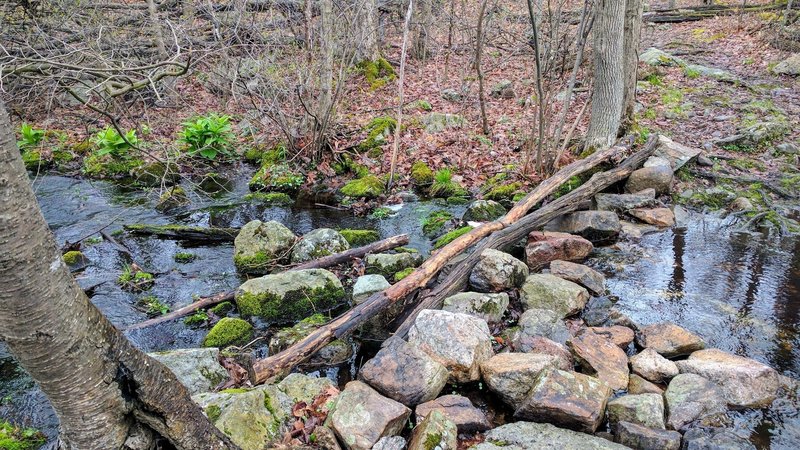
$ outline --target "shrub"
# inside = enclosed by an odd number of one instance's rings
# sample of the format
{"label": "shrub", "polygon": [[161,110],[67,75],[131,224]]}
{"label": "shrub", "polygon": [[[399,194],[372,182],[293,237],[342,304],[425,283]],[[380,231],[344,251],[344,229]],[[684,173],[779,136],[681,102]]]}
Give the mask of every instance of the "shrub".
{"label": "shrub", "polygon": [[231,130],[230,116],[226,115],[218,115],[213,113],[206,116],[197,117],[194,120],[183,123],[183,129],[180,136],[180,140],[187,146],[188,153],[193,156],[199,155],[209,160],[214,160],[218,155],[233,156],[231,148],[234,135]]}
{"label": "shrub", "polygon": [[453,196],[462,196],[466,195],[466,191],[456,182],[452,180],[453,175],[451,169],[439,169],[434,175],[433,183],[430,188],[429,192],[432,197],[438,197],[445,198]]}
{"label": "shrub", "polygon": [[124,134],[124,138],[114,127],[107,127],[98,133],[91,139],[97,148],[94,154],[98,156],[110,155],[115,158],[126,158],[130,149],[134,146],[138,145],[139,140],[136,136],[136,130],[130,130]]}

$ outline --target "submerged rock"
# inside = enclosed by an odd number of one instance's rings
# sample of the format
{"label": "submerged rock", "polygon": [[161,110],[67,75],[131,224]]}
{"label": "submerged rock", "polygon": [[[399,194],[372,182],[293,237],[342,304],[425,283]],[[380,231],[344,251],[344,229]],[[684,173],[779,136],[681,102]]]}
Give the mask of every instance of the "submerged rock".
{"label": "submerged rock", "polygon": [[582,261],[590,254],[594,247],[591,242],[579,236],[566,233],[550,232],[533,232],[528,235],[527,243],[525,251],[526,255],[526,262],[530,269],[535,270],[545,266],[549,263],[556,260],[577,261]]}
{"label": "submerged rock", "polygon": [[705,347],[705,343],[700,337],[681,327],[669,322],[662,322],[643,327],[638,330],[636,337],[636,341],[639,346],[643,348],[650,348],[665,357],[670,358],[689,354],[697,350],[701,350]]}
{"label": "submerged rock", "polygon": [[541,354],[519,353],[502,353],[494,356],[480,365],[482,377],[491,391],[495,393],[508,405],[513,408],[517,408],[526,397],[533,384],[543,371],[553,368],[557,368],[559,364],[559,359],[553,356]]}
{"label": "submerged rock", "polygon": [[639,192],[646,189],[651,188],[655,190],[657,195],[669,194],[673,178],[673,171],[671,167],[667,165],[656,165],[658,166],[645,167],[632,172],[627,181],[625,187],[628,192]]}
{"label": "submerged rock", "polygon": [[401,432],[411,411],[402,404],[383,396],[367,385],[359,381],[352,381],[346,385],[345,389],[339,396],[336,407],[330,417],[330,423],[336,434],[347,449],[356,450],[368,450],[383,437],[396,435]]}
{"label": "submerged rock", "polygon": [[430,450],[434,449],[447,450],[457,450],[458,447],[457,430],[456,424],[439,411],[434,410],[430,413],[414,428],[408,450]]}
{"label": "submerged rock", "polygon": [[617,424],[616,429],[616,442],[631,448],[639,450],[679,450],[681,443],[681,434],[675,431],[659,429],[655,429],[633,423],[622,421]]}
{"label": "submerged rock", "polygon": [[528,268],[525,264],[512,256],[504,252],[492,249],[486,249],[481,254],[478,262],[471,271],[469,279],[470,284],[475,291],[482,292],[498,292],[512,289],[520,287],[524,282],[529,273]]}
{"label": "submerged rock", "polygon": [[608,419],[612,426],[620,422],[628,422],[651,428],[660,429],[665,429],[664,416],[664,402],[661,394],[641,394],[637,395],[624,395],[608,402],[607,409]]}
{"label": "submerged rock", "polygon": [[344,299],[344,289],[338,278],[332,273],[323,269],[305,269],[285,272],[251,279],[242,284],[236,291],[235,296],[240,313],[244,316],[258,316],[269,321],[287,322],[299,320],[305,317],[309,311],[326,311],[341,303]]}
{"label": "submerged rock", "polygon": [[669,429],[680,430],[690,423],[696,420],[721,415],[727,412],[726,402],[720,389],[711,381],[698,375],[692,374],[680,374],[673,378],[664,394],[668,415],[666,424]]}
{"label": "submerged rock", "polygon": [[216,348],[191,348],[189,349],[179,349],[160,352],[148,353],[149,356],[157,360],[169,368],[192,395],[203,392],[208,392],[228,378],[228,371],[221,366],[218,360],[220,350]]}
{"label": "submerged rock", "polygon": [[626,450],[627,448],[603,438],[556,427],[547,423],[523,422],[515,422],[498,427],[486,433],[484,442],[472,448],[474,450],[527,450],[550,449],[573,450]]}
{"label": "submerged rock", "polygon": [[312,231],[306,234],[294,245],[291,255],[291,263],[298,264],[348,250],[350,246],[348,242],[340,233],[335,230],[327,228],[320,228]]}
{"label": "submerged rock", "polygon": [[594,374],[599,379],[605,381],[613,390],[621,390],[626,388],[628,384],[628,358],[624,351],[613,342],[590,329],[585,329],[566,343],[572,351],[578,364],[582,366],[586,372]]}
{"label": "submerged rock", "polygon": [[396,273],[408,268],[414,268],[419,266],[422,262],[422,256],[417,253],[401,253],[385,254],[370,254],[365,257],[366,274],[378,274],[382,275],[388,279],[393,278]]}
{"label": "submerged rock", "polygon": [[566,261],[557,260],[550,263],[550,273],[558,277],[581,285],[593,292],[597,294],[602,294],[605,290],[605,277],[598,272],[586,266]]}
{"label": "submerged rock", "polygon": [[557,312],[562,318],[576,314],[582,310],[589,299],[589,295],[586,289],[574,283],[549,274],[536,274],[528,276],[520,290],[520,300],[526,309],[535,308],[548,310]]}
{"label": "submerged rock", "polygon": [[[552,220],[545,225],[544,230],[549,231],[562,232],[581,236],[595,244],[603,244],[613,242],[619,234],[621,227],[619,219],[615,213],[611,211],[579,211],[567,214]],[[560,259],[572,259],[570,258],[557,258]]]}
{"label": "submerged rock", "polygon": [[501,204],[492,200],[476,200],[469,205],[462,218],[463,222],[489,222],[501,217],[507,213],[506,208]]}
{"label": "submerged rock", "polygon": [[270,266],[285,259],[294,244],[296,237],[288,228],[275,221],[263,222],[257,220],[246,223],[234,240],[234,262],[238,270],[247,273],[266,273]]}
{"label": "submerged rock", "polygon": [[443,302],[442,310],[451,312],[469,314],[483,319],[488,323],[497,323],[501,321],[504,314],[508,308],[509,300],[508,294],[502,292],[493,294],[486,293],[464,292],[446,298]]}
{"label": "submerged rock", "polygon": [[464,433],[482,431],[490,429],[491,425],[484,412],[474,406],[468,398],[458,395],[445,395],[434,400],[418,405],[415,411],[417,423],[421,422],[432,411],[439,411],[456,425],[459,433]]}

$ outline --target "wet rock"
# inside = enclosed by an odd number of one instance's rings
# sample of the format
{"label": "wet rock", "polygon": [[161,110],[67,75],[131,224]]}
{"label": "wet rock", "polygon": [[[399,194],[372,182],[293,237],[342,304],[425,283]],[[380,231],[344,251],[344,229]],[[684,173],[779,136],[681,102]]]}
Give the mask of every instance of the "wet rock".
{"label": "wet rock", "polygon": [[[293,345],[310,334],[318,328],[328,322],[328,316],[321,314],[315,314],[302,320],[293,326],[281,329],[274,333],[270,339],[268,347],[270,354],[275,354]],[[337,339],[326,345],[302,364],[305,367],[337,366],[346,362],[353,356],[353,346],[351,341],[343,339]]]}
{"label": "wet rock", "polygon": [[687,431],[684,435],[684,442],[682,450],[756,450],[756,447],[744,437],[738,435],[732,430],[721,428],[713,428],[709,429],[699,428],[694,428]]}
{"label": "wet rock", "polygon": [[558,277],[581,285],[593,292],[597,294],[602,294],[605,290],[605,277],[598,272],[586,266],[566,261],[557,260],[550,263],[550,273]]}
{"label": "wet rock", "polygon": [[605,382],[583,374],[558,370],[552,370],[542,374],[529,392],[527,397],[515,412],[515,417],[519,419],[553,423],[557,425],[589,433],[593,433],[602,422],[606,405],[612,390]]}
{"label": "wet rock", "polygon": [[701,338],[687,330],[679,326],[669,322],[662,322],[642,327],[638,332],[636,336],[637,345],[643,348],[651,348],[663,356],[669,358],[685,355],[704,348],[705,344]]}
{"label": "wet rock", "polygon": [[289,271],[248,280],[236,290],[235,297],[239,311],[244,316],[259,316],[265,320],[286,322],[299,320],[305,317],[308,311],[326,311],[341,303],[344,299],[344,289],[338,278],[332,273],[323,269],[307,269],[301,270]]}
{"label": "wet rock", "polygon": [[455,424],[439,411],[434,411],[428,414],[426,418],[414,428],[408,450],[430,450],[434,449],[445,450],[457,450],[457,429]]}
{"label": "wet rock", "polygon": [[675,217],[675,226],[678,228],[686,228],[688,225],[690,217],[689,211],[685,208],[679,205],[675,205],[673,208],[673,213]]}
{"label": "wet rock", "polygon": [[339,396],[336,407],[330,417],[330,423],[336,434],[347,449],[358,450],[368,450],[383,437],[400,434],[411,411],[400,403],[382,396],[367,385],[359,381],[352,381],[346,385],[345,389]]}
{"label": "wet rock", "polygon": [[603,211],[607,211],[624,212],[631,209],[652,206],[655,202],[655,190],[651,188],[632,194],[614,194],[600,193],[594,196],[597,209]]}
{"label": "wet rock", "polygon": [[471,448],[475,450],[526,450],[549,449],[578,450],[625,450],[625,447],[602,438],[557,427],[547,423],[523,422],[515,422],[498,427],[486,433],[484,443]]}
{"label": "wet rock", "polygon": [[558,358],[550,355],[523,353],[501,353],[482,363],[481,368],[481,374],[489,389],[496,394],[507,404],[513,408],[517,407],[522,403],[535,381],[543,371],[557,367],[559,363]]}
{"label": "wet rock", "polygon": [[660,227],[672,227],[675,223],[675,218],[673,212],[668,208],[663,208],[643,209],[639,208],[628,211],[630,215],[648,224]]}
{"label": "wet rock", "polygon": [[665,358],[651,348],[647,348],[640,353],[630,358],[630,364],[633,372],[652,382],[661,382],[666,381],[674,377],[679,374],[678,366],[672,361]]}
{"label": "wet rock", "polygon": [[663,135],[659,135],[658,143],[654,155],[666,159],[674,171],[678,170],[688,162],[697,157],[703,150],[678,143]]}
{"label": "wet rock", "polygon": [[585,307],[582,316],[585,323],[589,326],[602,326],[608,321],[611,310],[614,304],[608,297],[602,296],[604,297],[592,297]]}
{"label": "wet rock", "polygon": [[[544,230],[574,234],[581,236],[595,244],[603,244],[613,242],[617,237],[620,231],[621,227],[619,219],[615,213],[611,211],[579,211],[567,214],[552,220],[545,225]],[[558,258],[568,260],[572,258]]]}
{"label": "wet rock", "polygon": [[675,431],[659,429],[655,429],[633,423],[623,421],[618,423],[616,427],[616,442],[636,450],[679,450],[681,443],[681,434]]}
{"label": "wet rock", "polygon": [[219,349],[215,348],[189,348],[150,353],[147,355],[167,366],[192,395],[202,392],[208,392],[228,378],[228,372],[218,363]]}
{"label": "wet rock", "polygon": [[203,347],[212,347],[223,348],[232,345],[245,345],[253,336],[253,326],[245,320],[234,318],[226,318],[221,319],[215,324],[204,338],[203,343]]}
{"label": "wet rock", "polygon": [[190,201],[184,189],[179,186],[174,186],[174,187],[167,189],[164,193],[160,195],[159,200],[155,208],[158,212],[166,213],[170,212],[180,207],[188,205]]}
{"label": "wet rock", "polygon": [[450,382],[461,383],[478,380],[480,376],[479,364],[492,356],[491,337],[487,324],[484,320],[469,315],[437,310],[423,310],[418,315],[408,334],[409,343],[421,349],[448,369]]}
{"label": "wet rock", "polygon": [[292,264],[298,264],[348,250],[350,246],[347,240],[337,231],[329,228],[318,228],[304,235],[295,245],[292,250],[291,257]]}
{"label": "wet rock", "polygon": [[466,433],[470,432],[483,431],[491,428],[491,425],[483,411],[475,407],[468,398],[458,395],[445,395],[434,400],[418,405],[415,410],[416,418],[416,422],[419,423],[433,411],[439,411],[456,425],[459,433]]}
{"label": "wet rock", "polygon": [[648,381],[645,379],[634,373],[629,375],[628,394],[638,394],[653,393],[663,395],[664,389],[657,385]]}
{"label": "wet rock", "polygon": [[707,349],[692,353],[688,359],[677,363],[681,373],[693,373],[704,377],[716,383],[721,389],[729,405],[733,407],[764,407],[769,405],[776,397],[780,384],[778,373],[770,367],[751,359],[738,356],[716,349]]}
{"label": "wet rock", "polygon": [[570,339],[567,344],[579,365],[587,372],[595,375],[599,379],[605,381],[613,390],[621,390],[626,388],[628,384],[628,358],[624,351],[610,340],[595,332],[590,329],[586,329]]}
{"label": "wet rock", "polygon": [[617,346],[624,350],[634,341],[634,331],[627,327],[618,325],[613,326],[605,327],[590,327],[589,329],[595,333],[609,340]]}
{"label": "wet rock", "polygon": [[426,353],[414,346],[398,338],[393,338],[371,359],[365,363],[359,372],[359,377],[378,391],[384,395],[406,405],[411,406],[432,400],[439,394],[446,383],[448,378],[448,371],[443,365],[433,359]]}
{"label": "wet rock", "polygon": [[378,274],[382,275],[388,279],[393,278],[394,274],[408,268],[414,268],[419,266],[422,262],[422,257],[417,253],[397,253],[393,254],[370,254],[365,257],[365,266],[367,274]]}
{"label": "wet rock", "polygon": [[781,75],[786,75],[795,76],[800,75],[800,53],[795,53],[784,60],[775,65],[772,70],[773,73]]}
{"label": "wet rock", "polygon": [[518,321],[518,331],[512,338],[517,348],[523,349],[528,338],[539,336],[546,338],[560,344],[565,343],[571,336],[559,312],[535,308],[531,308],[524,313],[520,317]]}
{"label": "wet rock", "polygon": [[247,223],[240,231],[234,241],[234,262],[238,270],[247,273],[266,273],[271,265],[279,261],[290,252],[295,241],[296,237],[288,228],[276,221],[263,222],[256,220]]}
{"label": "wet rock", "polygon": [[[402,313],[403,305],[400,301],[389,306],[384,314],[377,315],[369,320],[358,329],[362,338],[380,341],[384,340],[391,335],[389,326],[393,319]],[[374,274],[360,276],[354,285],[352,294],[353,304],[357,305],[362,303],[373,294],[384,290],[391,286],[383,275]]]}
{"label": "wet rock", "polygon": [[525,251],[527,264],[530,269],[536,270],[555,260],[578,261],[584,260],[593,251],[593,246],[591,242],[579,236],[566,233],[548,232],[540,232],[536,231],[529,234]]}
{"label": "wet rock", "polygon": [[485,222],[492,221],[506,214],[506,208],[501,204],[492,200],[476,200],[471,203],[468,206],[462,218],[463,222]]}
{"label": "wet rock", "polygon": [[753,210],[754,206],[748,198],[744,197],[738,197],[729,205],[728,209],[732,211],[746,211]]}
{"label": "wet rock", "polygon": [[650,225],[625,221],[621,221],[621,235],[629,239],[639,239],[646,234],[658,231],[657,227]]}
{"label": "wet rock", "polygon": [[492,87],[490,95],[495,98],[509,99],[513,99],[515,96],[515,94],[512,81],[506,79],[500,81]]}
{"label": "wet rock", "polygon": [[629,422],[651,428],[660,429],[665,429],[664,416],[664,402],[661,394],[641,394],[637,395],[625,395],[608,402],[607,409],[608,419],[612,426],[620,422]]}
{"label": "wet rock", "polygon": [[352,296],[353,302],[356,305],[360,304],[374,293],[383,291],[391,286],[384,276],[375,274],[370,275],[359,276],[353,286]]}
{"label": "wet rock", "polygon": [[372,450],[406,450],[406,443],[405,439],[400,436],[393,436],[391,437],[384,437],[379,440],[372,448]]}
{"label": "wet rock", "polygon": [[528,276],[525,282],[520,289],[520,300],[525,309],[535,308],[548,310],[557,312],[562,318],[576,314],[582,310],[589,298],[588,291],[583,287],[550,274],[535,274]]}
{"label": "wet rock", "polygon": [[639,192],[645,189],[651,188],[655,190],[657,195],[662,195],[670,192],[673,176],[673,172],[670,166],[653,166],[642,168],[632,172],[627,181],[625,187],[628,192]]}
{"label": "wet rock", "polygon": [[727,412],[726,402],[720,389],[711,381],[698,375],[692,374],[680,374],[673,378],[664,394],[668,415],[666,424],[669,429],[679,430],[696,420],[723,414]]}
{"label": "wet rock", "polygon": [[507,253],[492,249],[486,249],[481,253],[480,258],[470,274],[469,281],[471,286],[475,291],[482,292],[498,292],[512,289],[520,287],[524,282],[529,273],[528,267],[522,262]]}
{"label": "wet rock", "polygon": [[495,294],[468,292],[463,292],[447,298],[443,301],[442,309],[447,311],[472,315],[483,319],[489,323],[496,323],[500,322],[508,307],[509,301],[508,294],[500,292]]}

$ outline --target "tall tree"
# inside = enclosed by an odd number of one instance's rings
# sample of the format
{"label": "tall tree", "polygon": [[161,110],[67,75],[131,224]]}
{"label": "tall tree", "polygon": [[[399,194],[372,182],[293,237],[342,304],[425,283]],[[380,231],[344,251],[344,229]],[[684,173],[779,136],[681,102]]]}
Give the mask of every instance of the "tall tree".
{"label": "tall tree", "polygon": [[360,59],[374,61],[380,57],[379,20],[379,12],[376,0],[368,0],[361,2],[359,12],[361,19],[358,25],[361,29],[361,38],[359,44],[359,55]]}
{"label": "tall tree", "polygon": [[594,43],[594,86],[589,127],[586,138],[586,149],[606,148],[612,145],[616,138],[621,122],[624,92],[624,70],[623,45],[624,23],[626,0],[598,0],[596,4],[596,16],[592,31]]}
{"label": "tall tree", "polygon": [[623,49],[624,71],[623,106],[621,123],[623,128],[626,129],[633,123],[635,104],[635,96],[637,79],[638,55],[638,50],[641,33],[643,8],[643,0],[627,0],[625,10]]}
{"label": "tall tree", "polygon": [[414,14],[412,26],[412,35],[411,54],[415,59],[424,60],[428,58],[431,52],[430,43],[430,34],[433,28],[434,16],[434,0],[418,0],[414,9]]}
{"label": "tall tree", "polygon": [[233,449],[237,448],[206,419],[185,388],[167,368],[135,348],[93,305],[72,277],[40,211],[17,147],[5,105],[0,102],[0,255],[0,336],[20,364],[36,381],[53,405],[61,424],[60,448],[86,450],[149,449],[157,438],[165,438],[177,449]]}

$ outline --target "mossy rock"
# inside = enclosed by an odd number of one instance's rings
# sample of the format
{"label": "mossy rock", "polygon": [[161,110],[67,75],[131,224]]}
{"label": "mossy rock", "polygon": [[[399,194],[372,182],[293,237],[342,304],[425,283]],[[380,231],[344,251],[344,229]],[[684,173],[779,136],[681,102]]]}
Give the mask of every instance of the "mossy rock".
{"label": "mossy rock", "polygon": [[394,118],[386,116],[373,118],[365,128],[367,132],[367,137],[358,147],[360,151],[368,151],[380,147],[385,144],[387,139],[394,131],[397,126],[397,122]]}
{"label": "mossy rock", "polygon": [[176,184],[180,179],[180,170],[177,164],[173,162],[163,162],[157,161],[155,162],[148,162],[132,168],[131,175],[136,183],[143,186],[156,187],[163,185],[168,186]]}
{"label": "mossy rock", "polygon": [[467,120],[462,116],[454,114],[447,114],[435,112],[432,112],[422,117],[422,123],[425,127],[425,131],[432,134],[451,129],[459,129],[467,126],[468,124]]}
{"label": "mossy rock", "polygon": [[235,296],[239,311],[244,317],[257,316],[268,321],[282,323],[299,320],[307,316],[312,311],[327,311],[340,304],[344,299],[344,289],[338,278],[332,273],[323,269],[305,269],[285,272],[248,280],[237,289]]}
{"label": "mossy rock", "polygon": [[345,251],[351,247],[348,242],[338,231],[328,228],[320,228],[311,231],[303,236],[293,247],[290,260],[294,264],[298,264]]}
{"label": "mossy rock", "polygon": [[363,246],[376,241],[380,240],[380,235],[376,230],[360,229],[343,229],[338,232],[347,240],[351,247],[356,247]]}
{"label": "mossy rock", "polygon": [[218,304],[208,310],[219,317],[223,317],[236,308],[233,303],[227,301]]}
{"label": "mossy rock", "polygon": [[232,345],[240,346],[246,344],[252,339],[254,331],[252,326],[245,320],[234,318],[223,318],[211,329],[204,339],[203,344],[204,347],[212,347],[223,348]]}
{"label": "mossy rock", "polygon": [[129,176],[138,167],[145,163],[139,158],[116,158],[109,155],[100,155],[93,153],[84,159],[83,166],[83,174],[89,177],[96,178],[111,178]]}
{"label": "mossy rock", "polygon": [[444,210],[436,210],[429,213],[429,215],[422,221],[422,230],[425,235],[431,237],[436,236],[442,232],[448,223],[453,219],[453,215],[451,212]]}
{"label": "mossy rock", "polygon": [[259,274],[266,273],[271,266],[286,259],[294,244],[296,239],[295,235],[290,230],[280,223],[275,221],[263,222],[256,220],[248,223],[241,229],[234,241],[234,262],[238,270],[242,272]]}
{"label": "mossy rock", "polygon": [[184,264],[189,263],[193,261],[197,258],[197,255],[192,253],[184,252],[177,252],[173,257],[174,261],[178,263]]}
{"label": "mossy rock", "polygon": [[386,59],[380,57],[374,60],[365,60],[358,63],[358,67],[363,73],[367,82],[368,82],[372,90],[378,89],[396,78],[396,73],[393,67]]}
{"label": "mossy rock", "polygon": [[426,163],[422,161],[417,161],[412,165],[411,172],[411,180],[415,187],[419,187],[418,188],[430,186],[434,180],[434,173]]}
{"label": "mossy rock", "polygon": [[393,278],[396,273],[406,269],[418,267],[422,263],[423,259],[421,255],[413,253],[396,253],[394,254],[380,253],[378,254],[370,254],[365,257],[365,272],[368,274],[379,274],[389,279]]}
{"label": "mossy rock", "polygon": [[82,252],[75,250],[64,253],[62,257],[65,263],[72,268],[82,266],[87,264],[88,260]]}
{"label": "mossy rock", "polygon": [[358,198],[375,198],[383,194],[385,189],[384,184],[377,176],[369,175],[359,179],[352,180],[346,184],[340,189],[341,193],[349,197]]}
{"label": "mossy rock", "polygon": [[416,269],[414,268],[407,268],[403,270],[396,273],[395,272],[394,278],[394,282],[398,282],[402,280],[411,274]]}
{"label": "mossy rock", "polygon": [[484,200],[493,200],[505,205],[510,205],[515,194],[521,189],[522,185],[520,182],[513,182],[499,185],[488,191],[484,196]]}
{"label": "mossy rock", "polygon": [[292,169],[286,164],[276,164],[266,163],[254,174],[249,183],[249,188],[251,191],[274,192],[281,192],[289,194],[295,194],[303,184],[306,179],[305,175]]}
{"label": "mossy rock", "polygon": [[39,448],[46,443],[46,436],[40,432],[32,428],[18,427],[3,419],[0,419],[0,449],[9,450],[34,450]]}
{"label": "mossy rock", "polygon": [[21,156],[27,170],[36,171],[40,170],[45,169],[50,165],[50,161],[42,155],[41,151],[34,149],[30,149],[24,151]]}
{"label": "mossy rock", "polygon": [[253,201],[272,206],[289,206],[295,203],[288,194],[281,192],[254,192],[245,195],[244,199],[248,201]]}
{"label": "mossy rock", "polygon": [[159,200],[156,206],[156,210],[163,212],[167,212],[183,206],[189,205],[190,201],[184,189],[180,185],[166,190],[160,195]]}
{"label": "mossy rock", "polygon": [[466,226],[454,230],[447,233],[443,235],[437,239],[434,245],[434,249],[439,249],[450,243],[459,237],[467,233],[474,228],[470,226]]}
{"label": "mossy rock", "polygon": [[492,200],[476,200],[469,205],[462,218],[462,220],[466,222],[470,221],[477,222],[488,222],[499,218],[506,214],[506,208],[501,204]]}
{"label": "mossy rock", "polygon": [[[270,354],[275,354],[289,347],[307,336],[321,326],[328,322],[329,318],[325,315],[321,314],[315,314],[302,320],[292,327],[284,328],[274,334],[269,343],[269,348]],[[335,366],[347,362],[353,354],[351,345],[341,340],[335,340],[321,349],[304,364],[304,366]]]}

